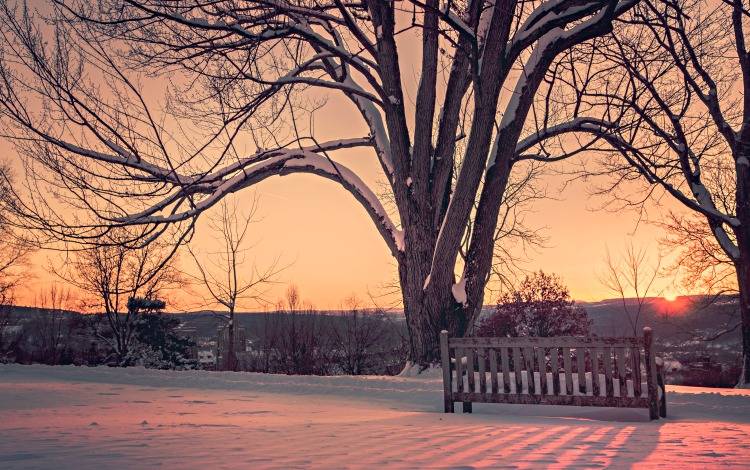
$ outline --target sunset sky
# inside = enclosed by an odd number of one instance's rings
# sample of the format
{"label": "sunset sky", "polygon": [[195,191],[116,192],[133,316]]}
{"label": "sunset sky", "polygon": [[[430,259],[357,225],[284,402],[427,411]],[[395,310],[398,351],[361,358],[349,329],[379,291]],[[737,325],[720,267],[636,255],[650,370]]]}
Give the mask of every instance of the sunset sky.
{"label": "sunset sky", "polygon": [[[383,286],[396,280],[395,265],[384,243],[361,207],[344,191],[331,182],[307,174],[273,178],[239,194],[238,201],[250,201],[255,193],[259,199],[258,220],[253,225],[248,241],[255,246],[249,257],[261,268],[279,258],[280,264],[289,266],[278,277],[279,284],[269,287],[267,298],[272,301],[282,296],[289,283],[297,284],[304,299],[319,308],[338,308],[345,298],[354,295],[367,304],[371,295],[381,295],[388,290]],[[527,217],[527,224],[532,227],[546,227],[543,232],[548,238],[548,248],[527,252],[529,260],[525,267],[530,270],[540,269],[559,274],[569,287],[573,298],[587,301],[613,297],[599,281],[607,249],[615,256],[620,254],[630,243],[649,251],[652,261],[657,257],[660,229],[645,223],[637,224],[637,213],[630,211],[610,212],[597,209],[602,200],[589,198],[586,183],[576,183],[558,195],[560,178],[549,177],[550,195],[557,198],[535,202],[535,211]],[[35,276],[19,295],[21,303],[31,304],[53,279],[45,268],[49,260],[57,262],[53,254],[40,252],[34,255]],[[198,247],[211,246],[213,235],[204,224],[198,228]],[[672,285],[672,278],[663,278],[653,293],[683,292]],[[190,269],[192,260],[183,256],[181,264]],[[395,299],[387,296],[379,301],[385,304]],[[655,219],[659,212],[654,209],[649,215]],[[485,303],[495,300],[487,297]]]}
{"label": "sunset sky", "polygon": [[[255,248],[250,256],[261,269],[276,260],[289,267],[279,275],[278,284],[270,286],[266,297],[272,302],[281,297],[289,284],[297,284],[304,300],[319,308],[338,308],[347,297],[355,296],[365,303],[389,290],[383,287],[397,281],[395,264],[372,222],[356,201],[335,183],[311,175],[293,175],[271,178],[236,195],[240,204],[248,204],[256,194],[259,201],[258,219],[248,240]],[[597,209],[607,200],[588,196],[593,185],[604,181],[575,182],[560,192],[565,177],[549,175],[542,179],[551,199],[536,202],[526,218],[526,226],[540,228],[548,240],[546,248],[519,254],[529,259],[523,266],[529,270],[541,270],[558,274],[569,287],[573,298],[588,301],[612,297],[599,280],[607,248],[615,258],[630,244],[649,252],[652,261],[656,261],[659,238],[663,235],[658,227],[638,222],[639,214],[633,211],[609,212]],[[337,97],[320,95],[328,101],[315,119],[315,132],[320,140],[364,136],[368,132],[350,102]],[[33,257],[33,275],[18,293],[19,303],[32,304],[55,278],[48,272],[47,265],[61,262],[52,253],[38,252]],[[413,119],[413,99],[418,81],[419,38],[404,38],[400,43],[400,58],[407,99],[412,102],[412,110],[406,113]],[[376,191],[383,175],[373,154],[360,149],[335,152],[336,158],[356,171]],[[157,108],[164,103],[164,87],[147,82],[145,94]],[[213,246],[213,234],[200,222],[195,244],[200,249]],[[653,293],[683,293],[670,278],[663,278]],[[0,153],[15,166],[13,150],[8,143],[0,140]],[[667,209],[652,207],[647,216],[656,221]],[[188,257],[182,257],[185,270],[194,270]],[[389,305],[398,298],[379,298],[378,303]],[[200,296],[199,288],[183,297],[192,299]],[[495,302],[491,293],[485,299],[485,303]],[[248,141],[247,150],[252,152],[255,148]],[[679,210],[674,203],[668,202],[670,208]],[[505,92],[500,101],[509,99]],[[669,264],[667,255],[662,264]]]}

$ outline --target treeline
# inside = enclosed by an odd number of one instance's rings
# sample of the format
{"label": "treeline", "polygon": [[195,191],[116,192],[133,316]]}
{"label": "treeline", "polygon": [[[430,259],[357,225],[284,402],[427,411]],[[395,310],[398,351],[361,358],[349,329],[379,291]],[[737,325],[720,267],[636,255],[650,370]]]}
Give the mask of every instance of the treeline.
{"label": "treeline", "polygon": [[180,320],[154,310],[138,312],[132,320],[132,337],[127,357],[122,357],[112,345],[113,331],[101,325],[107,322],[103,314],[82,314],[61,308],[21,308],[5,305],[0,307],[0,363],[7,363],[94,366],[104,365],[117,366],[141,365],[149,368],[170,369],[190,369],[198,366],[190,351],[196,346],[192,340],[179,334]]}
{"label": "treeline", "polygon": [[[221,360],[209,369],[291,374],[335,375],[342,374],[359,375],[363,374],[394,375],[402,370],[408,350],[403,321],[381,311],[365,311],[354,309],[333,314],[307,308],[298,310],[286,309],[270,314],[256,315],[263,320],[254,322],[256,330],[245,330],[250,343],[237,344],[236,364],[231,365]],[[107,315],[83,314],[59,308],[34,309],[3,306],[0,310],[0,363],[96,366],[104,365],[125,367],[132,366],[165,369],[192,369],[201,367],[197,360],[198,338],[191,328],[189,317],[162,313],[157,310],[131,311],[130,317],[120,315],[119,323],[131,322],[132,337],[129,341],[127,354],[118,351],[114,330],[108,327]],[[217,328],[213,327],[207,339],[217,339]],[[210,323],[221,325],[223,318],[218,317]]]}
{"label": "treeline", "polygon": [[402,371],[408,352],[408,346],[404,322],[382,312],[367,312],[351,310],[335,314],[324,314],[310,309],[300,310],[284,310],[271,314],[266,314],[260,330],[248,333],[256,338],[250,350],[238,355],[238,364],[236,370],[259,372],[307,375],[394,375]]}

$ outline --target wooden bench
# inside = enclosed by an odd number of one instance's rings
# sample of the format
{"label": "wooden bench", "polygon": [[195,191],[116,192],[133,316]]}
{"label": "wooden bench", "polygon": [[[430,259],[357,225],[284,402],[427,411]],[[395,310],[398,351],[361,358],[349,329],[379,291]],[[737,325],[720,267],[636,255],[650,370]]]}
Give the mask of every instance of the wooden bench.
{"label": "wooden bench", "polygon": [[454,402],[463,402],[463,413],[472,412],[472,402],[487,403],[538,404],[639,408],[648,408],[651,420],[666,416],[666,397],[661,370],[657,366],[653,348],[653,336],[650,328],[644,328],[643,338],[631,337],[619,338],[585,337],[449,338],[446,331],[441,332],[440,341],[444,388],[445,413],[454,413]]}

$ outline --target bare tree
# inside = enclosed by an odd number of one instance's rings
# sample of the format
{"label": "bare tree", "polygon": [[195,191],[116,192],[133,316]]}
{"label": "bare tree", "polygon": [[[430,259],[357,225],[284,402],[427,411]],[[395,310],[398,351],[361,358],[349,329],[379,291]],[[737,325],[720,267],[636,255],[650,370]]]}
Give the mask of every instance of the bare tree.
{"label": "bare tree", "polygon": [[366,373],[368,366],[377,359],[376,350],[378,344],[382,342],[387,332],[383,312],[363,312],[356,297],[352,297],[346,300],[346,309],[342,314],[342,319],[336,322],[333,329],[333,337],[334,347],[339,357],[339,362],[345,374],[356,375]]}
{"label": "bare tree", "polygon": [[38,360],[46,364],[55,365],[59,364],[67,344],[71,325],[70,318],[66,318],[71,312],[73,305],[74,297],[70,289],[58,284],[51,284],[47,291],[43,292],[35,301],[36,306],[40,309],[31,321],[29,339],[35,346]]}
{"label": "bare tree", "polygon": [[235,312],[237,308],[250,303],[257,305],[264,303],[264,287],[271,283],[279,272],[278,263],[273,263],[267,268],[261,271],[256,266],[246,267],[248,249],[245,240],[257,208],[255,200],[244,214],[239,213],[236,201],[223,200],[219,205],[219,215],[209,215],[209,228],[220,237],[223,247],[205,252],[206,256],[200,256],[193,247],[188,246],[188,250],[194,261],[200,275],[199,279],[211,297],[211,303],[220,305],[227,310],[226,321],[228,338],[227,343],[227,350],[224,356],[226,370],[237,370],[237,361],[235,347]]}
{"label": "bare tree", "polygon": [[[30,186],[11,203],[25,223],[59,239],[77,238],[93,242],[111,226],[138,225],[141,229],[131,242],[136,244],[170,234],[181,240],[192,228],[196,217],[228,195],[275,175],[307,173],[333,180],[349,192],[369,215],[397,263],[410,340],[410,360],[425,366],[438,358],[438,332],[444,328],[462,336],[482,309],[485,286],[492,268],[500,209],[511,171],[518,162],[532,160],[545,139],[580,124],[578,117],[547,112],[548,88],[560,54],[581,43],[610,32],[613,19],[630,9],[639,0],[456,0],[362,1],[190,1],[177,3],[146,0],[55,0],[46,31],[30,12],[2,0],[0,78],[0,112],[31,172]],[[314,119],[322,95],[349,102],[366,132],[327,140],[315,132]],[[355,147],[372,149],[397,210],[395,221],[360,176],[333,157],[341,151]],[[421,63],[418,74],[402,74],[399,59],[403,43],[412,43],[421,36]],[[162,114],[143,91],[146,83],[159,90],[168,75],[172,80],[168,110]],[[81,209],[75,219],[44,200],[52,189],[66,202]],[[42,112],[31,112],[29,99],[41,104]],[[412,104],[406,96],[411,86],[417,90]],[[541,114],[527,120],[536,103]],[[465,256],[459,256],[467,236]]]}
{"label": "bare tree", "polygon": [[[607,151],[599,169],[588,168],[586,174],[604,174],[613,177],[600,191],[609,196],[613,203],[642,209],[648,201],[658,201],[665,195],[680,204],[686,212],[673,213],[665,224],[673,241],[680,244],[678,261],[691,279],[704,280],[706,286],[738,288],[744,353],[742,384],[750,383],[750,296],[750,135],[750,56],[746,37],[750,12],[742,0],[709,1],[705,0],[644,0],[617,25],[612,35],[578,51],[578,57],[596,64],[584,80],[569,80],[579,107],[599,110],[601,119],[588,123],[586,131],[596,136],[598,150]],[[646,182],[646,191],[632,182]],[[730,273],[734,275],[735,281],[726,282]]]}
{"label": "bare tree", "polygon": [[[640,322],[644,308],[649,302],[649,297],[660,295],[660,291],[655,291],[654,283],[660,275],[661,261],[661,256],[657,256],[656,262],[650,263],[645,249],[637,248],[630,243],[618,261],[613,258],[608,250],[605,261],[606,265],[605,271],[600,278],[600,282],[609,290],[620,298],[623,310],[631,327],[633,336],[637,336],[640,331]],[[631,305],[634,297],[636,305]]]}
{"label": "bare tree", "polygon": [[0,361],[9,356],[22,339],[23,333],[21,326],[17,324],[19,319],[14,310],[16,290],[24,279],[28,279],[31,275],[28,271],[28,257],[32,250],[31,245],[15,236],[7,227],[3,227],[0,221]]}
{"label": "bare tree", "polygon": [[266,320],[270,322],[266,336],[266,350],[273,356],[274,370],[281,373],[300,375],[316,374],[325,375],[329,373],[332,357],[329,332],[324,331],[321,322],[321,315],[310,305],[303,304],[298,289],[295,285],[289,285],[284,301],[278,301],[277,310],[271,317]]}
{"label": "bare tree", "polygon": [[113,360],[119,365],[130,365],[134,359],[132,355],[136,332],[136,322],[143,306],[155,302],[163,304],[162,298],[166,292],[184,284],[183,276],[176,267],[176,258],[171,256],[171,248],[165,247],[158,243],[152,243],[140,249],[131,249],[118,242],[120,237],[111,235],[109,244],[76,252],[71,259],[66,261],[66,266],[57,274],[85,294],[84,307],[97,313],[93,320],[94,334],[111,348]]}
{"label": "bare tree", "polygon": [[[22,339],[23,335],[23,328],[18,324],[18,319],[14,309],[16,291],[20,284],[31,277],[28,267],[29,256],[33,251],[31,242],[18,235],[7,222],[6,214],[0,214],[0,362],[9,358]],[[11,180],[10,168],[0,164],[0,199],[8,194],[8,184]]]}

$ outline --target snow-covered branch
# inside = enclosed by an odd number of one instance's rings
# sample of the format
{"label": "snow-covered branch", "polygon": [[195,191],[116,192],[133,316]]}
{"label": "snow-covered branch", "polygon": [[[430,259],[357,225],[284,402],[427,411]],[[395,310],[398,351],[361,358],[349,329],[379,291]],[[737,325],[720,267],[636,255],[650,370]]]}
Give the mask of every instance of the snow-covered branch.
{"label": "snow-covered branch", "polygon": [[[262,152],[235,164],[217,171],[216,174],[197,179],[194,184],[180,188],[177,192],[146,210],[120,219],[115,222],[125,225],[158,224],[167,224],[190,219],[209,209],[223,199],[226,195],[255,184],[271,176],[298,173],[316,174],[339,183],[359,201],[373,221],[394,255],[398,256],[404,248],[403,234],[394,224],[376,195],[352,170],[326,156],[316,153],[354,145],[354,141],[340,141],[301,150],[285,149]],[[182,210],[177,209],[165,215],[161,213],[169,206],[187,198],[191,198],[204,193],[204,198],[192,203],[188,209]],[[369,141],[358,140],[359,145]]]}

